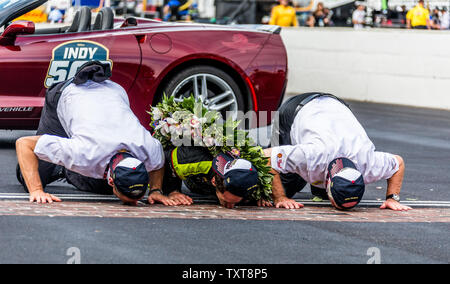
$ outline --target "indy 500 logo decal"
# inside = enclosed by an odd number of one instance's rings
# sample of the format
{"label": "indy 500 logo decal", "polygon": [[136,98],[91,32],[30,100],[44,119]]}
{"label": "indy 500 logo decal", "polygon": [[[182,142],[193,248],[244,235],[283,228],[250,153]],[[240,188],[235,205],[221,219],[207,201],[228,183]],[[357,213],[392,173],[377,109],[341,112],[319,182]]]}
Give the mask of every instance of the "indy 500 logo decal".
{"label": "indy 500 logo decal", "polygon": [[80,67],[87,62],[94,60],[111,64],[112,69],[113,62],[109,58],[109,50],[104,46],[98,43],[90,41],[70,41],[72,42],[67,42],[56,47],[53,51],[52,58],[44,84],[46,88],[48,88],[57,83],[62,82],[74,77],[79,68]]}

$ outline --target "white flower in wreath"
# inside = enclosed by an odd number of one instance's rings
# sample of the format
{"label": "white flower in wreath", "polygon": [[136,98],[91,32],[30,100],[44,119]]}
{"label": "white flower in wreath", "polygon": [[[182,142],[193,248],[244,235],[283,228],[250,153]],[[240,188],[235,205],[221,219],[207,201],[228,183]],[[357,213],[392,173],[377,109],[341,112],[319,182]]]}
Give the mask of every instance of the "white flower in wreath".
{"label": "white flower in wreath", "polygon": [[177,125],[179,122],[176,120],[170,117],[168,118],[167,119],[167,123],[170,125]]}
{"label": "white flower in wreath", "polygon": [[171,125],[169,128],[169,129],[171,136],[181,136],[183,133],[183,127],[181,125],[177,124],[175,125]]}
{"label": "white flower in wreath", "polygon": [[201,130],[198,128],[195,128],[191,129],[191,135],[194,140],[200,138],[200,140],[203,140],[203,138]]}
{"label": "white flower in wreath", "polygon": [[203,140],[201,136],[196,136],[193,138],[194,144],[194,146],[198,146],[203,147],[206,145],[203,142]]}
{"label": "white flower in wreath", "polygon": [[168,137],[170,132],[169,125],[166,120],[163,120],[158,126],[156,130],[159,130],[162,135]]}
{"label": "white flower in wreath", "polygon": [[180,122],[184,121],[185,120],[190,120],[190,118],[194,115],[190,112],[186,111],[177,111],[173,113],[172,118]]}
{"label": "white flower in wreath", "polygon": [[201,123],[198,117],[194,116],[193,116],[190,122],[190,126],[195,129],[199,129],[201,127]]}
{"label": "white flower in wreath", "polygon": [[216,141],[215,140],[213,137],[206,137],[203,139],[203,143],[204,143],[206,147],[212,147],[216,145]]}
{"label": "white flower in wreath", "polygon": [[159,120],[163,117],[163,113],[159,108],[155,107],[152,110],[152,116],[154,120]]}

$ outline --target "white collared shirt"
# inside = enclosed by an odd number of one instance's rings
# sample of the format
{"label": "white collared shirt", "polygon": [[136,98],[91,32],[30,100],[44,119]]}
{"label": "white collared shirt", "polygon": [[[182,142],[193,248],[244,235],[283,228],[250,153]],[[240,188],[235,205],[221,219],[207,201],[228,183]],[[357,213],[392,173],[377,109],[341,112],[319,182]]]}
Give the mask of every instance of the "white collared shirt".
{"label": "white collared shirt", "polygon": [[300,110],[294,121],[291,132],[292,146],[284,146],[272,148],[272,168],[282,173],[297,173],[307,182],[319,188],[326,188],[325,183],[328,165],[334,159],[344,157],[351,160],[362,174],[366,185],[384,179],[388,179],[399,170],[399,163],[393,154],[376,151],[374,145],[367,135],[364,129],[350,110],[340,102],[330,97],[321,97],[311,101]]}
{"label": "white collared shirt", "polygon": [[112,157],[121,150],[126,150],[144,163],[148,172],[163,168],[164,162],[164,155],[161,143],[152,137],[149,131],[145,129],[130,108],[130,103],[126,92],[120,85],[108,80],[101,83],[90,81],[80,85],[71,84],[63,91],[57,107],[58,117],[63,127],[70,138],[62,138],[45,134],[39,139],[35,149],[35,154],[42,160],[63,166],[69,170],[73,171],[85,176],[100,179],[104,177],[105,170]]}

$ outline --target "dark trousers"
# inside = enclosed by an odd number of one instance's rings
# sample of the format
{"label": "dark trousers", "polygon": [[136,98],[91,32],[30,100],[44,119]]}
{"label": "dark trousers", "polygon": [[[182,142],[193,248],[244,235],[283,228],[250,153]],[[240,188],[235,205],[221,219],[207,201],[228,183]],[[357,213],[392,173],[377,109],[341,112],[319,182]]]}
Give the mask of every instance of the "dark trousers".
{"label": "dark trousers", "polygon": [[[61,178],[65,178],[69,184],[74,186],[81,191],[103,194],[113,194],[112,189],[105,179],[96,179],[84,176],[66,169],[64,167],[50,163],[45,161],[39,160],[39,174],[44,187]],[[37,132],[37,136],[46,135],[44,134],[57,136],[63,138],[68,138],[68,136],[60,122],[57,113],[57,106],[65,84],[64,82],[53,86],[46,93],[45,103]]]}

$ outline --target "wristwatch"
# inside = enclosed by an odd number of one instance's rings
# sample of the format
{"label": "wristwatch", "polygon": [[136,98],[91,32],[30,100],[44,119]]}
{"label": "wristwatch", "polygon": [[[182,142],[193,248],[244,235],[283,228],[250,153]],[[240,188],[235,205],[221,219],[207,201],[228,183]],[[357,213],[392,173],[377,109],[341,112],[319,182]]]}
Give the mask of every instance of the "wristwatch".
{"label": "wristwatch", "polygon": [[388,196],[387,195],[386,200],[392,199],[398,202],[400,202],[401,199],[399,195],[395,194],[392,194]]}

